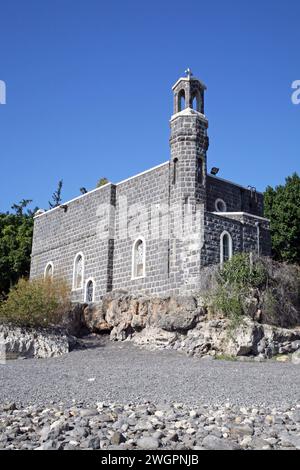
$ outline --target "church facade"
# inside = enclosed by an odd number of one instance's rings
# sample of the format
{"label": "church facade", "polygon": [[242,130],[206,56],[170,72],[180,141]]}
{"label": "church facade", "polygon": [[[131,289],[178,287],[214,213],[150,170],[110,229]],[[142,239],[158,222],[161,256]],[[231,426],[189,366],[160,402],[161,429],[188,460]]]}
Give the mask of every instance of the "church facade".
{"label": "church facade", "polygon": [[252,188],[246,188],[215,176],[218,169],[213,169],[212,174],[207,171],[208,123],[204,109],[205,85],[188,71],[186,76],[179,79],[173,87],[174,108],[170,123],[170,159],[164,163],[116,184],[109,183],[48,211],[38,211],[34,220],[34,231],[31,264],[31,279],[46,276],[66,279],[72,287],[72,299],[77,302],[98,302],[106,292],[121,289],[138,294],[154,295],[187,294],[198,290],[203,266],[222,263],[238,252],[249,252],[270,255],[270,235],[268,219],[264,218],[263,207],[263,195]]}

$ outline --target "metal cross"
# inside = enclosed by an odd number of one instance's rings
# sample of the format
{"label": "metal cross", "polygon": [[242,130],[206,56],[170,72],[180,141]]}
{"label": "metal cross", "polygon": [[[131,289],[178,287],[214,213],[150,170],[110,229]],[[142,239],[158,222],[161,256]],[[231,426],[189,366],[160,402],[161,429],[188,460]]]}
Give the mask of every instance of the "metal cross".
{"label": "metal cross", "polygon": [[187,76],[188,79],[190,79],[193,74],[190,68],[187,68],[187,70],[185,70],[185,72]]}

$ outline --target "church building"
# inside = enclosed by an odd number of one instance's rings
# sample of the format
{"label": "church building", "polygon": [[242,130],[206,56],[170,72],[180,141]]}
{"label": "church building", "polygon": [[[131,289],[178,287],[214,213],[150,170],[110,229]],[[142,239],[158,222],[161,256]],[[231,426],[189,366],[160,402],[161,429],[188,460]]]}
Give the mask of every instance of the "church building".
{"label": "church building", "polygon": [[264,218],[263,195],[251,187],[247,188],[218,177],[218,168],[207,169],[207,153],[209,145],[208,130],[204,99],[206,87],[203,82],[193,76],[189,68],[184,76],[173,85],[174,107],[170,122],[170,158],[162,164],[115,184],[110,182],[48,211],[39,210],[35,215],[31,265],[31,278],[54,277],[67,279],[72,289],[72,300],[78,302],[98,302],[104,294],[110,291],[122,289],[132,293],[150,295],[189,294],[198,291],[203,267],[213,264],[223,263],[239,252],[251,252],[263,255],[270,255],[270,241],[269,220]]}

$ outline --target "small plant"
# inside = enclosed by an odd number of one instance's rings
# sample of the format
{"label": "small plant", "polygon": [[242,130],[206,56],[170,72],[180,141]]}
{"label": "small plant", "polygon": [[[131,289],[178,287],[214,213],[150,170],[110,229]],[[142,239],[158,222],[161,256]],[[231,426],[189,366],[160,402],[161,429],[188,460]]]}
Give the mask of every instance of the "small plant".
{"label": "small plant", "polygon": [[11,289],[6,300],[0,304],[0,322],[5,323],[9,323],[17,326],[26,327],[46,327],[59,324],[63,317],[69,310],[71,305],[70,300],[70,290],[65,281],[57,279],[53,280],[49,279],[44,279],[30,280],[20,279],[16,286]]}
{"label": "small plant", "polygon": [[237,291],[236,289],[229,289],[225,286],[219,285],[216,290],[212,296],[212,307],[214,312],[222,314],[230,320],[230,329],[235,329],[241,323],[243,315],[244,315],[242,299],[241,298],[241,291]]}
{"label": "small plant", "polygon": [[96,187],[98,188],[103,186],[107,184],[108,182],[109,184],[109,180],[105,177],[101,177],[98,181]]}
{"label": "small plant", "polygon": [[217,354],[214,358],[215,360],[228,361],[236,362],[238,359],[236,357],[224,354]]}

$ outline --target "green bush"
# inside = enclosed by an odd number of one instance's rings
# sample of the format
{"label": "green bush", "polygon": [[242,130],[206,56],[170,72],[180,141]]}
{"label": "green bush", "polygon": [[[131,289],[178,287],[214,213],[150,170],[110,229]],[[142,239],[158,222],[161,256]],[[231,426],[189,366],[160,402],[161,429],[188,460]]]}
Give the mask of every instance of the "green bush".
{"label": "green bush", "polygon": [[222,314],[230,320],[230,329],[235,329],[241,322],[244,314],[242,298],[241,291],[237,291],[236,289],[229,289],[223,285],[219,285],[211,296],[211,305],[214,313],[218,314]]}
{"label": "green bush", "polygon": [[266,284],[267,280],[267,272],[263,263],[258,259],[253,260],[249,254],[243,253],[235,255],[228,261],[221,266],[219,274],[220,283],[233,286],[244,289],[249,287],[254,288],[258,288]]}
{"label": "green bush", "polygon": [[266,285],[268,277],[265,267],[261,260],[257,259],[253,260],[252,255],[241,253],[235,255],[220,267],[216,277],[217,284],[213,292],[210,296],[212,309],[217,314],[222,314],[230,320],[230,330],[233,330],[241,324],[243,317],[246,313],[247,309],[245,302],[250,293],[250,291]]}
{"label": "green bush", "polygon": [[11,289],[6,300],[0,304],[0,322],[5,323],[9,323],[17,326],[28,327],[46,327],[59,324],[63,317],[70,309],[71,304],[70,299],[70,290],[65,281],[58,279],[54,280],[46,279],[30,280],[20,279],[17,285]]}
{"label": "green bush", "polygon": [[257,312],[259,321],[269,324],[288,328],[300,324],[300,270],[299,266],[275,262],[271,258],[258,257],[243,253],[235,255],[229,260],[208,276],[210,287],[208,291],[207,300],[214,314],[224,316],[230,320],[230,327],[234,328],[239,325],[245,316],[254,318]]}

